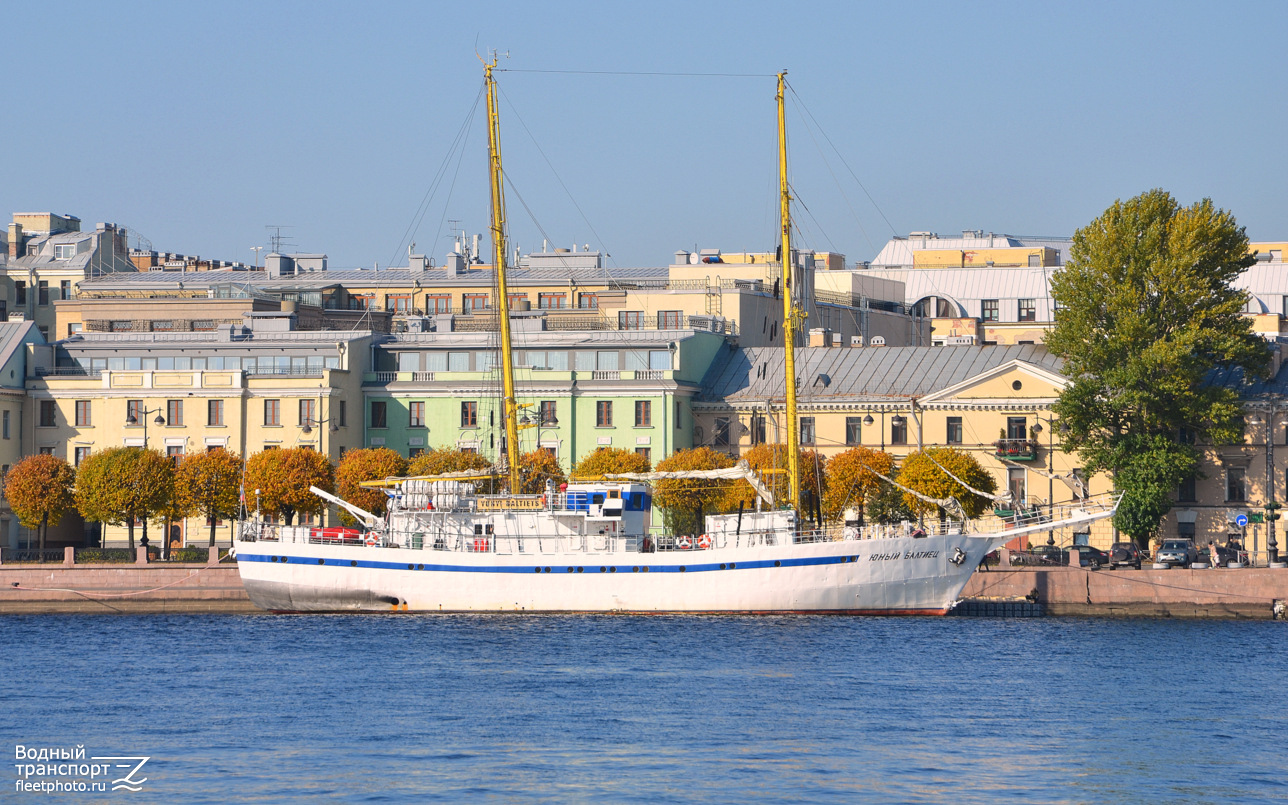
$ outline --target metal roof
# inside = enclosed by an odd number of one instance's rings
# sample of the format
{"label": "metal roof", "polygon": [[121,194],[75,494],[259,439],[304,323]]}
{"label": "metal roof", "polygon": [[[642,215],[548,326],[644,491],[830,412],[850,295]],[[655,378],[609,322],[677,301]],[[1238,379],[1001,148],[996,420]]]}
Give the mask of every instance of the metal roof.
{"label": "metal roof", "polygon": [[[1006,300],[1031,299],[1044,301],[1043,310],[1050,312],[1050,277],[1058,267],[1016,267],[952,268],[881,268],[863,269],[861,273],[905,283],[905,303],[912,304],[924,298],[932,296],[957,302],[964,310],[955,311],[956,315],[980,317],[980,299]],[[1050,321],[1050,316],[1043,316],[1040,309],[1039,320]]]}
{"label": "metal roof", "polygon": [[913,265],[913,255],[914,251],[952,249],[973,250],[1028,247],[1033,248],[1048,247],[1058,250],[1060,265],[1066,260],[1072,243],[1072,238],[1035,237],[992,234],[984,236],[964,237],[926,238],[924,242],[920,236],[896,237],[891,239],[871,262],[872,267],[909,267]]}
{"label": "metal roof", "polygon": [[[491,267],[468,267],[464,275],[449,276],[446,269],[438,268],[415,272],[405,269],[307,271],[279,278],[269,278],[265,272],[226,269],[194,272],[151,271],[98,277],[80,283],[81,289],[90,290],[129,286],[174,287],[181,281],[188,287],[223,285],[251,285],[269,290],[292,290],[308,288],[325,288],[339,285],[366,286],[412,287],[417,280],[424,286],[448,286],[491,287],[493,273]],[[545,284],[565,287],[571,282],[611,285],[616,282],[667,279],[669,268],[586,269],[539,268],[535,269],[510,269],[507,275],[510,281],[526,285]]]}
{"label": "metal roof", "polygon": [[[906,399],[913,396],[923,396],[955,385],[989,370],[1016,360],[1058,373],[1064,362],[1039,345],[1011,346],[879,347],[853,348],[801,348],[796,351],[801,402],[840,398],[878,401]],[[783,348],[779,347],[744,348],[732,353],[727,361],[715,362],[703,380],[701,398],[708,401],[724,399],[729,401],[779,399],[785,395]]]}

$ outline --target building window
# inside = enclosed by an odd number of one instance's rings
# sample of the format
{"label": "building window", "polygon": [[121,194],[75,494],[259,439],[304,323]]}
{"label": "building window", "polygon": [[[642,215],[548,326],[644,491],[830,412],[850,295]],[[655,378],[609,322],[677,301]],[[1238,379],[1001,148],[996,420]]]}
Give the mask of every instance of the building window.
{"label": "building window", "polygon": [[478,426],[478,405],[477,401],[462,401],[461,406],[460,427],[465,428],[473,428]]}
{"label": "building window", "polygon": [[645,460],[651,462],[651,447],[636,447],[635,452],[645,458]]}
{"label": "building window", "polygon": [[39,407],[39,425],[42,427],[54,427],[56,424],[56,403],[52,400],[41,400]]}
{"label": "building window", "polygon": [[463,298],[463,308],[466,313],[477,311],[485,310],[489,308],[489,294],[465,294]]}
{"label": "building window", "polygon": [[300,399],[298,407],[298,425],[301,427],[307,425],[311,427],[317,423],[317,401],[312,399]]}
{"label": "building window", "polygon": [[618,316],[618,325],[620,330],[637,330],[643,328],[643,312],[639,311],[619,311]]}
{"label": "building window", "polygon": [[387,401],[372,401],[370,410],[371,416],[371,428],[387,428]]}
{"label": "building window", "polygon": [[1026,417],[1007,417],[1007,439],[1020,440],[1027,439]]}
{"label": "building window", "polygon": [[27,286],[25,281],[15,281],[15,304],[25,306],[27,302]]}
{"label": "building window", "polygon": [[178,427],[183,426],[183,400],[167,400],[167,425],[174,427]]}
{"label": "building window", "polygon": [[54,446],[41,446],[38,452],[42,455],[54,455]]}
{"label": "building window", "polygon": [[635,402],[635,427],[651,427],[651,401],[641,400]]}
{"label": "building window", "polygon": [[759,414],[753,414],[751,418],[750,434],[752,444],[757,445],[765,443],[766,425],[764,416]]}
{"label": "building window", "polygon": [[578,307],[581,309],[599,309],[597,294],[593,293],[580,292],[578,298]]}
{"label": "building window", "polygon": [[224,400],[208,400],[208,426],[222,426],[225,424],[224,419]]}
{"label": "building window", "polygon": [[896,445],[902,445],[907,444],[907,418],[900,415],[891,418],[891,444]]}
{"label": "building window", "polygon": [[1027,494],[1026,483],[1026,476],[1027,470],[1020,468],[1010,468],[1008,471],[1008,489],[1013,500],[1017,506],[1024,508]]}
{"label": "building window", "polygon": [[862,417],[846,417],[845,422],[845,443],[848,445],[861,445]]}
{"label": "building window", "polygon": [[431,295],[426,297],[425,301],[427,314],[451,313],[451,295]]}
{"label": "building window", "polygon": [[1281,298],[1281,315],[1288,318],[1288,295],[1283,295]]}
{"label": "building window", "polygon": [[347,408],[346,401],[342,400],[338,401],[339,407],[337,417],[337,425],[340,427],[347,427]]}
{"label": "building window", "polygon": [[598,401],[596,405],[596,427],[612,427],[612,401]]}
{"label": "building window", "polygon": [[563,292],[555,293],[552,292],[548,293],[539,293],[539,309],[563,309],[567,307],[567,293]]}
{"label": "building window", "polygon": [[11,439],[11,412],[5,409],[2,416],[2,433],[3,439]]}
{"label": "building window", "polygon": [[82,461],[90,455],[91,448],[86,446],[78,446],[74,448],[74,466],[78,467]]}
{"label": "building window", "polygon": [[947,417],[947,423],[946,444],[963,444],[963,429],[962,418],[958,416]]}
{"label": "building window", "polygon": [[131,423],[141,425],[144,409],[142,400],[127,400],[127,424]]}
{"label": "building window", "polygon": [[79,400],[75,402],[75,423],[77,427],[87,427],[91,426],[91,401],[87,400]]}
{"label": "building window", "polygon": [[62,280],[60,283],[60,293],[59,298],[64,300],[71,299],[71,280]]}
{"label": "building window", "polygon": [[73,258],[76,253],[76,244],[56,244],[54,248],[54,256],[56,260],[67,260]]}
{"label": "building window", "polygon": [[660,311],[657,315],[657,325],[658,329],[678,329],[681,327],[682,315],[682,311]]}
{"label": "building window", "polygon": [[408,458],[413,459],[423,454],[426,448],[420,447],[410,447],[408,453]]}
{"label": "building window", "polygon": [[546,426],[557,424],[557,420],[556,401],[548,400],[540,402],[539,411],[539,421],[541,425]]}
{"label": "building window", "polygon": [[264,402],[264,425],[276,427],[281,425],[281,411],[279,399],[266,399]]}
{"label": "building window", "polygon": [[814,444],[815,440],[815,418],[811,416],[799,418],[800,442],[803,444]]}
{"label": "building window", "polygon": [[1177,536],[1181,538],[1196,539],[1196,523],[1192,522],[1177,522]]}
{"label": "building window", "polygon": [[716,417],[714,421],[713,446],[728,446],[730,442],[730,419],[727,417]]}
{"label": "building window", "polygon": [[984,321],[999,321],[999,302],[995,299],[984,299],[982,302],[981,319]]}
{"label": "building window", "polygon": [[1243,468],[1232,467],[1227,469],[1227,478],[1226,501],[1239,503],[1246,502],[1246,470]]}
{"label": "building window", "polygon": [[50,304],[50,300],[49,285],[47,281],[39,281],[38,286],[38,305],[42,306],[46,306]]}
{"label": "building window", "polygon": [[1189,503],[1197,501],[1196,488],[1196,478],[1191,477],[1183,480],[1180,484],[1178,490],[1178,502],[1182,502]]}
{"label": "building window", "polygon": [[422,401],[410,402],[409,409],[409,427],[416,428],[421,428],[425,427],[425,403]]}
{"label": "building window", "polygon": [[1018,299],[1018,321],[1025,322],[1031,322],[1036,320],[1036,299]]}
{"label": "building window", "polygon": [[167,457],[170,459],[171,463],[177,465],[183,456],[183,446],[179,445],[173,445],[171,446],[167,446]]}

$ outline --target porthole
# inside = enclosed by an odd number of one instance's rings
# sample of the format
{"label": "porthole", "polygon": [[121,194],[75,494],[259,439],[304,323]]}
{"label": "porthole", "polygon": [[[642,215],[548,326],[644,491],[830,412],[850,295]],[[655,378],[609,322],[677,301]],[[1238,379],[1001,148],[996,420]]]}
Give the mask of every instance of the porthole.
{"label": "porthole", "polygon": [[1011,385],[1014,390],[1019,391],[1022,387],[1022,382],[1018,379],[1013,381]]}
{"label": "porthole", "polygon": [[325,560],[321,558],[320,557],[317,561],[319,565],[321,565],[325,564]]}
{"label": "porthole", "polygon": [[774,563],[774,566],[777,567],[781,567],[781,561],[776,560]]}
{"label": "porthole", "polygon": [[351,567],[355,567],[358,565],[357,564],[356,560],[351,560],[350,565]]}

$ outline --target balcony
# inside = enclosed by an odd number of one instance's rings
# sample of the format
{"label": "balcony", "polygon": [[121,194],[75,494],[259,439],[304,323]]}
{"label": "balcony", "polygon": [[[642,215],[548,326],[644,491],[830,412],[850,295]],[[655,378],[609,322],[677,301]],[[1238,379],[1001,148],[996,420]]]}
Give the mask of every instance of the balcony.
{"label": "balcony", "polygon": [[1036,440],[1022,439],[1009,439],[1005,438],[995,441],[995,453],[997,457],[1013,461],[1035,461],[1038,456],[1038,444]]}

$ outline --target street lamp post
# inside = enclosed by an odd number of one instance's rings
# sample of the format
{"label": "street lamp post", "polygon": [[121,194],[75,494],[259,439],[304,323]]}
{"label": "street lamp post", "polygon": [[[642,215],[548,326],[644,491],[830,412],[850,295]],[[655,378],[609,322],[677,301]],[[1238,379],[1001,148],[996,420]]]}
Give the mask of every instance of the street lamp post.
{"label": "street lamp post", "polygon": [[[126,424],[132,426],[142,423],[144,429],[143,436],[144,443],[143,448],[146,452],[148,448],[147,423],[147,415],[154,413],[158,414],[153,423],[164,426],[167,422],[161,414],[163,409],[159,407],[155,409],[143,408],[136,413],[127,411]],[[148,524],[146,515],[143,520],[141,544],[146,548],[148,543],[147,528]],[[161,556],[169,556],[166,548],[168,540],[163,536],[161,551]]]}
{"label": "street lamp post", "polygon": [[[1267,532],[1267,562],[1269,567],[1280,563],[1276,535],[1276,522],[1280,505],[1276,501],[1275,487],[1276,477],[1274,458],[1274,441],[1275,415],[1283,404],[1283,398],[1279,395],[1267,395],[1263,404],[1266,415],[1265,419],[1266,439],[1266,502],[1263,507],[1266,511],[1265,520]],[[1253,419],[1250,424],[1260,424],[1259,420]]]}

